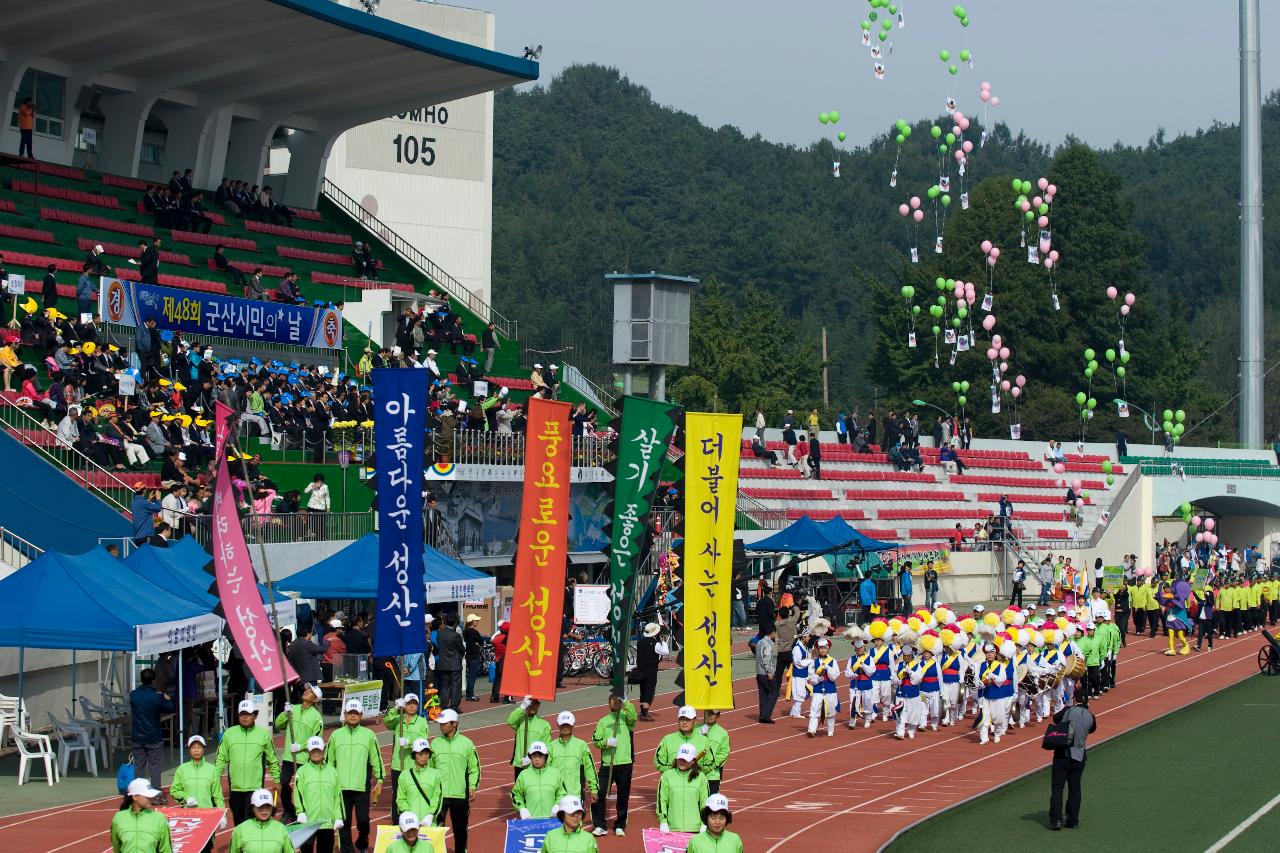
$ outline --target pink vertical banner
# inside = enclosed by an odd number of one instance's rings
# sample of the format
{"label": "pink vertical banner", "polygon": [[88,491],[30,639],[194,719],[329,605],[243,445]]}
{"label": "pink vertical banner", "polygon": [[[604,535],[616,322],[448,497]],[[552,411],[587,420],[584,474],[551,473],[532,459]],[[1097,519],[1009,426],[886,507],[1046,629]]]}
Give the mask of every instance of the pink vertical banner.
{"label": "pink vertical banner", "polygon": [[233,410],[218,401],[215,405],[215,426],[217,467],[214,488],[212,545],[214,570],[222,609],[235,643],[260,689],[269,691],[298,678],[283,656],[258,589],[257,580],[239,518],[226,452]]}
{"label": "pink vertical banner", "polygon": [[642,830],[642,842],[645,853],[681,853],[686,850],[688,845],[693,837],[693,833],[671,832],[662,832],[658,829],[647,828]]}

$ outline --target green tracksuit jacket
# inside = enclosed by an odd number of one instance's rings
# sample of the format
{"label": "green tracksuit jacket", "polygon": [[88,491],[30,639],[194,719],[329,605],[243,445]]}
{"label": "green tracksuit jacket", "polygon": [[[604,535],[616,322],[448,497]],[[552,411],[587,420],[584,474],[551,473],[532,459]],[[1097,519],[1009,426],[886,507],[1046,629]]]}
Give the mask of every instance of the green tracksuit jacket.
{"label": "green tracksuit jacket", "polygon": [[170,794],[178,805],[185,805],[188,798],[194,798],[199,808],[222,808],[224,804],[219,772],[214,764],[202,760],[198,762],[192,760],[184,763],[177,768],[171,785]]}
{"label": "green tracksuit jacket", "polygon": [[[617,713],[610,712],[597,723],[592,736],[592,744],[602,752],[600,762],[602,766],[633,764],[632,738],[638,715],[633,705],[628,701],[623,704]],[[607,746],[608,739],[615,736],[616,729],[616,747]]]}
{"label": "green tracksuit jacket", "polygon": [[426,818],[438,815],[441,810],[443,797],[440,772],[429,766],[419,767],[415,764],[401,772],[398,782],[396,796],[396,803],[400,812],[408,811],[414,813],[425,824]]}
{"label": "green tracksuit jacket", "polygon": [[326,750],[327,762],[337,770],[340,789],[344,791],[369,791],[369,774],[377,782],[384,780],[384,770],[376,737],[370,729],[360,725],[354,726],[344,725],[331,735]]}
{"label": "green tracksuit jacket", "polygon": [[719,839],[714,838],[707,833],[700,833],[693,836],[686,849],[686,853],[745,853],[740,836],[726,829],[722,833]]}
{"label": "green tracksuit jacket", "polygon": [[583,778],[585,774],[586,788],[593,794],[598,793],[598,779],[596,769],[586,742],[578,738],[570,736],[567,740],[558,737],[548,744],[550,752],[550,765],[559,772],[563,779],[568,793],[580,796],[583,788]]}
{"label": "green tracksuit jacket", "polygon": [[401,710],[392,708],[384,716],[384,724],[392,736],[391,769],[398,772],[413,764],[412,745],[415,739],[429,739],[429,728],[427,720],[420,714],[410,718]]}
{"label": "green tracksuit jacket", "polygon": [[264,763],[272,778],[277,784],[280,780],[280,769],[270,734],[267,729],[256,726],[248,728],[238,725],[228,729],[223,735],[217,751],[216,764],[219,776],[226,770],[229,777],[231,791],[239,792],[252,791],[262,788]]}
{"label": "green tracksuit jacket", "polygon": [[697,832],[702,825],[700,810],[708,796],[708,782],[704,774],[698,772],[691,781],[689,772],[672,768],[663,773],[659,782],[656,811],[659,824],[666,823],[673,832]]}
{"label": "green tracksuit jacket", "polygon": [[153,809],[145,809],[136,813],[130,807],[116,812],[112,819],[110,832],[112,853],[173,853],[170,830],[165,816]]}
{"label": "green tracksuit jacket", "polygon": [[309,821],[322,821],[322,829],[332,829],[333,821],[344,816],[342,795],[337,770],[329,764],[309,762],[298,767],[293,784],[293,806],[297,814],[306,814]]}
{"label": "green tracksuit jacket", "polygon": [[533,818],[550,818],[552,809],[568,791],[561,774],[548,764],[542,768],[526,767],[518,776],[511,792],[511,800],[517,810],[523,808],[528,810]]}
{"label": "green tracksuit jacket", "polygon": [[531,717],[526,714],[525,710],[518,707],[508,716],[507,723],[515,732],[511,765],[515,767],[525,767],[528,747],[532,742],[541,741],[549,744],[552,739],[551,725],[546,720],[536,716]]}
{"label": "green tracksuit jacket", "polygon": [[696,729],[687,737],[678,731],[670,733],[663,737],[654,758],[654,766],[659,772],[663,772],[674,767],[676,754],[681,746],[686,743],[693,744],[697,752],[702,754],[699,764],[705,774],[712,770],[714,760],[712,750],[707,739]]}
{"label": "green tracksuit jacket", "polygon": [[567,832],[563,826],[548,832],[545,836],[541,849],[542,853],[598,853],[598,847],[595,839],[590,832],[581,827],[576,832]]}
{"label": "green tracksuit jacket", "polygon": [[[721,772],[729,757],[730,751],[730,739],[727,730],[717,723],[707,727],[707,732],[703,735],[708,743],[712,766],[707,770],[707,776],[709,780],[720,780]],[[701,732],[701,727],[695,731]]]}
{"label": "green tracksuit jacket", "polygon": [[449,799],[460,799],[468,796],[468,792],[479,787],[481,772],[477,753],[473,743],[467,737],[456,733],[451,739],[441,735],[432,742],[432,752],[429,766],[439,771],[443,796]]}
{"label": "green tracksuit jacket", "polygon": [[254,818],[237,825],[232,834],[228,853],[294,853],[294,848],[288,831],[282,823],[273,819],[263,822]]}
{"label": "green tracksuit jacket", "polygon": [[[284,732],[285,737],[282,761],[305,765],[309,760],[306,745],[309,737],[322,735],[324,728],[324,722],[319,710],[314,707],[299,705],[293,708],[291,714],[282,713],[274,719],[274,731]],[[292,748],[295,744],[299,747],[296,751]]]}

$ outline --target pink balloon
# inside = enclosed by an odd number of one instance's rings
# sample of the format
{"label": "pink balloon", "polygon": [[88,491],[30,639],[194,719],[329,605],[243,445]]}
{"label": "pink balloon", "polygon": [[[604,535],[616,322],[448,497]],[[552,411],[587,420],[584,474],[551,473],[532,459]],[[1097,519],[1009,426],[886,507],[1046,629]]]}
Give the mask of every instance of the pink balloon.
{"label": "pink balloon", "polygon": [[1130,312],[1130,307],[1127,305],[1120,305],[1120,313],[1126,317]]}
{"label": "pink balloon", "polygon": [[1135,304],[1136,298],[1133,293],[1126,293],[1124,299],[1126,306],[1131,306]]}
{"label": "pink balloon", "polygon": [[1051,250],[1049,253],[1049,260],[1056,262],[1060,256],[1058,250]]}
{"label": "pink balloon", "polygon": [[983,319],[982,324],[984,330],[990,331],[996,324],[996,319],[995,315],[988,315]]}
{"label": "pink balloon", "polygon": [[1113,300],[1117,298],[1118,292],[1117,288],[1113,286],[1108,286],[1106,289],[1106,293],[1109,298]]}
{"label": "pink balloon", "polygon": [[1046,269],[1051,269],[1055,266],[1055,261],[1051,258],[1046,258],[1044,262],[1043,262]]}
{"label": "pink balloon", "polygon": [[1018,387],[1022,387],[1026,384],[1026,380],[1025,376],[1020,374],[1015,378],[1015,382]]}
{"label": "pink balloon", "polygon": [[1011,395],[1016,398],[1020,396],[1021,392],[1021,388],[1016,386],[1010,390]]}
{"label": "pink balloon", "polygon": [[965,151],[958,149],[954,153],[954,157],[957,162],[963,162],[965,158]]}
{"label": "pink balloon", "polygon": [[1193,515],[1191,521],[1192,525],[1199,527],[1202,522],[1202,517],[1198,515]]}
{"label": "pink balloon", "polygon": [[951,114],[952,120],[958,124],[961,118],[963,118],[963,113],[958,110],[954,110]]}
{"label": "pink balloon", "polygon": [[1011,387],[1011,383],[1007,380],[1003,380],[1001,383],[1001,388],[1005,391],[1009,391]]}
{"label": "pink balloon", "polygon": [[980,92],[980,99],[984,102],[989,102],[992,96],[989,89],[985,89]]}
{"label": "pink balloon", "polygon": [[1037,225],[1042,229],[1047,227],[1049,222],[1049,218],[1045,215],[1040,215],[1037,220]]}
{"label": "pink balloon", "polygon": [[910,198],[909,202],[912,209],[917,209],[920,207],[921,201],[918,196],[914,196]]}
{"label": "pink balloon", "polygon": [[993,347],[987,348],[987,356],[988,360],[994,361],[998,354],[997,350]]}
{"label": "pink balloon", "polygon": [[924,212],[918,209],[914,211],[913,216],[914,219],[917,223],[922,221],[924,217]]}
{"label": "pink balloon", "polygon": [[1075,503],[1076,507],[1079,508],[1084,506],[1084,498],[1076,498]]}
{"label": "pink balloon", "polygon": [[910,215],[910,209],[908,204],[904,203],[899,206],[898,210],[900,214],[904,217]]}
{"label": "pink balloon", "polygon": [[1072,482],[1072,489],[1078,492],[1082,489],[1082,482],[1078,479],[1074,479]]}
{"label": "pink balloon", "polygon": [[993,247],[992,241],[988,240],[984,240],[980,245],[980,247],[984,253],[990,253]]}
{"label": "pink balloon", "polygon": [[1205,534],[1202,532],[1197,532],[1195,535],[1195,540],[1198,544],[1204,542]]}
{"label": "pink balloon", "polygon": [[1037,186],[1041,191],[1046,190],[1049,185],[1047,178],[1042,177],[1037,180]]}
{"label": "pink balloon", "polygon": [[1000,371],[1002,373],[1008,370],[1008,365],[1006,361],[1002,361],[998,366]]}
{"label": "pink balloon", "polygon": [[1053,464],[1053,469],[1055,473],[1061,474],[1065,472],[1065,465],[1060,462]]}
{"label": "pink balloon", "polygon": [[1001,250],[997,247],[993,247],[991,250],[990,255],[995,258],[999,258]]}
{"label": "pink balloon", "polygon": [[998,96],[992,96],[990,100],[990,104],[992,107],[996,107],[999,105],[1000,101]]}
{"label": "pink balloon", "polygon": [[1007,360],[1010,356],[1010,351],[1008,347],[1001,347],[999,351],[1000,358],[1003,360]]}
{"label": "pink balloon", "polygon": [[1039,196],[1034,196],[1031,202],[1032,206],[1037,208],[1044,202],[1043,197]]}
{"label": "pink balloon", "polygon": [[991,84],[984,80],[981,84],[981,89],[988,90],[991,88]]}
{"label": "pink balloon", "polygon": [[1048,253],[1051,245],[1049,240],[1041,240],[1039,244],[1039,249],[1041,253]]}
{"label": "pink balloon", "polygon": [[1030,201],[1025,200],[1021,202],[1020,207],[1021,211],[1025,213],[1031,209],[1031,205]]}
{"label": "pink balloon", "polygon": [[997,348],[1001,347],[1002,342],[1002,338],[1000,334],[995,334],[992,339],[992,345]]}
{"label": "pink balloon", "polygon": [[987,257],[987,263],[989,267],[994,267],[997,262],[997,256],[993,254]]}
{"label": "pink balloon", "polygon": [[976,302],[976,296],[972,290],[968,290],[965,297],[968,304],[971,306]]}
{"label": "pink balloon", "polygon": [[[962,145],[962,149],[966,154],[972,152],[973,148],[973,143],[969,140],[965,140]],[[968,125],[968,121],[966,118],[965,124]]]}
{"label": "pink balloon", "polygon": [[1049,184],[1046,191],[1051,195],[1056,194],[1058,188],[1053,184]]}
{"label": "pink balloon", "polygon": [[953,291],[953,295],[958,299],[962,299],[964,292],[963,286],[959,283],[957,283]]}
{"label": "pink balloon", "polygon": [[1206,530],[1211,531],[1215,528],[1215,521],[1212,517],[1204,520],[1204,525]]}
{"label": "pink balloon", "polygon": [[961,127],[960,127],[958,122],[952,126],[952,133],[958,136],[962,131]]}
{"label": "pink balloon", "polygon": [[970,125],[970,119],[967,117],[962,117],[958,123],[962,131],[967,131]]}

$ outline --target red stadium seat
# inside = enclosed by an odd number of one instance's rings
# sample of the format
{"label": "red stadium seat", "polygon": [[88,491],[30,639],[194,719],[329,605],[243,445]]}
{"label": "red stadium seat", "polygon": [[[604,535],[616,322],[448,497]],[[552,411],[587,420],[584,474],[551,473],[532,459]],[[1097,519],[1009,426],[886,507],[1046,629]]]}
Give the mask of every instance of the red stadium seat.
{"label": "red stadium seat", "polygon": [[79,225],[111,231],[131,234],[141,237],[154,237],[154,229],[150,226],[116,221],[102,217],[89,215],[53,208],[40,208],[40,218],[42,219]]}
{"label": "red stadium seat", "polygon": [[203,234],[178,230],[171,230],[172,239],[178,242],[183,242],[209,246],[215,246],[222,243],[226,248],[252,252],[258,251],[257,245],[254,241],[243,238],[227,237]]}
{"label": "red stadium seat", "polygon": [[245,224],[246,230],[274,235],[289,238],[328,243],[349,245],[354,243],[350,234],[307,230],[248,220]]}

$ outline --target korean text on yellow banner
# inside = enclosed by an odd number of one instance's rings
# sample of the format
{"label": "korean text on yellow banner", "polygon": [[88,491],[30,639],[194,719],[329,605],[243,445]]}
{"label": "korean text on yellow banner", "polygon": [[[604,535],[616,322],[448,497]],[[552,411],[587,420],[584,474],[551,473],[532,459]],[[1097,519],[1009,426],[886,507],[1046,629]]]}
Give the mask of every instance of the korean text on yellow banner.
{"label": "korean text on yellow banner", "polygon": [[528,405],[528,417],[522,501],[516,553],[514,594],[502,681],[502,694],[515,697],[528,695],[540,700],[554,700],[566,577],[568,508],[570,496],[571,434],[568,403],[531,399]]}
{"label": "korean text on yellow banner", "polygon": [[690,412],[685,416],[685,468],[684,611],[685,650],[684,654],[686,703],[697,709],[729,709],[733,707],[732,675],[730,663],[733,546],[742,416]]}

